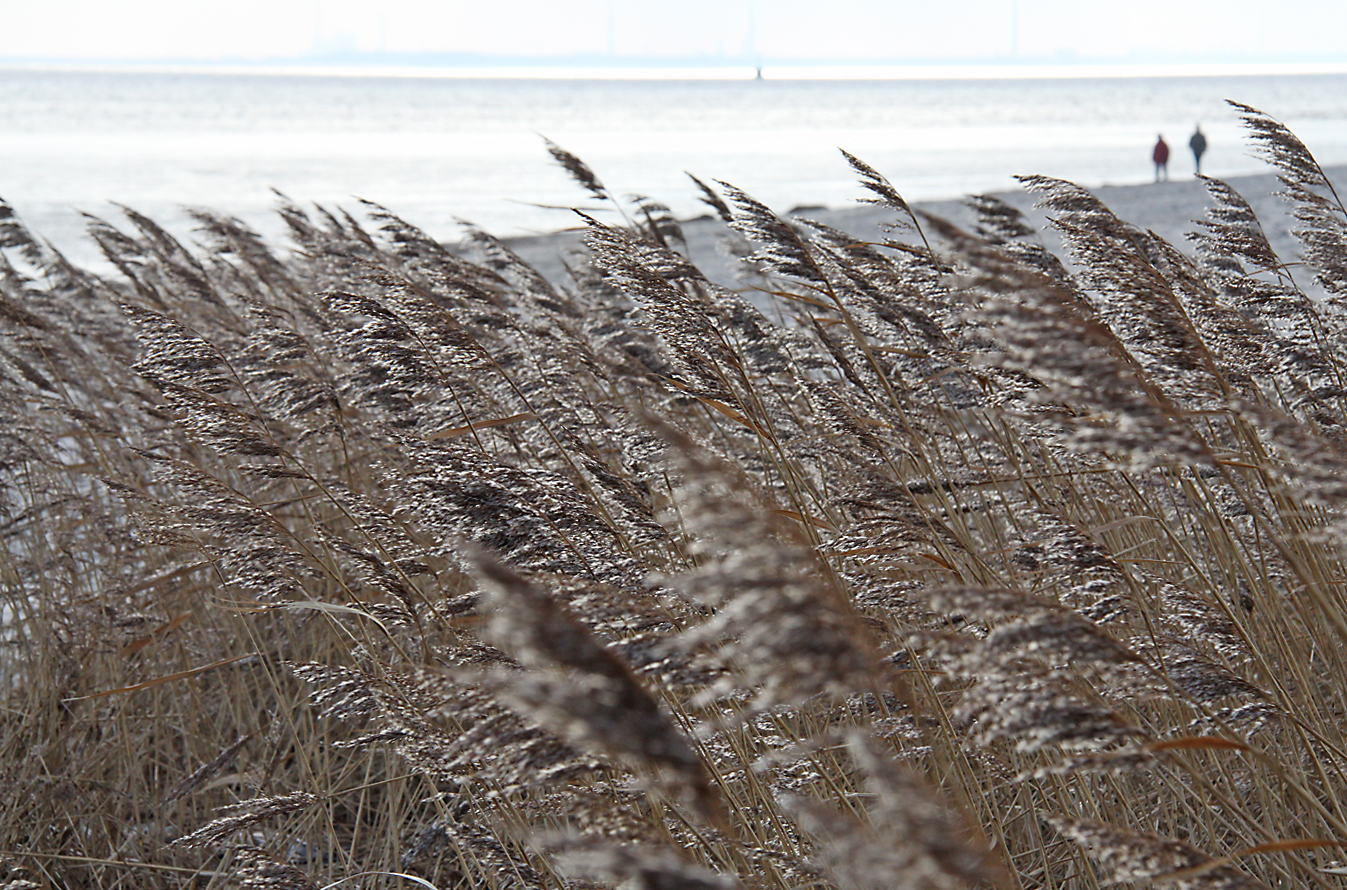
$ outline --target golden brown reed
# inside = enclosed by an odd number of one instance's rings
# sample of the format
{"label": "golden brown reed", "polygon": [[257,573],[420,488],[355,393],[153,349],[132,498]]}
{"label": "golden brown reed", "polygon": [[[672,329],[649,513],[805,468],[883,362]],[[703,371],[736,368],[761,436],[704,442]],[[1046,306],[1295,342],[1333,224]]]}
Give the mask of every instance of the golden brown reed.
{"label": "golden brown reed", "polygon": [[1291,257],[1276,257],[1248,203],[1224,182],[1205,180],[1214,204],[1189,254],[1117,218],[1085,188],[1028,177],[1066,248],[1059,259],[1005,201],[974,197],[972,230],[916,214],[878,170],[847,154],[873,202],[893,212],[891,239],[869,244],[820,223],[784,218],[736,187],[694,181],[752,267],[756,293],[713,284],[689,259],[680,225],[652,198],[619,202],[584,162],[549,142],[546,148],[620,224],[585,213],[589,237],[565,281],[547,280],[502,242],[474,228],[452,249],[376,204],[355,216],[280,200],[296,249],[282,252],[237,221],[199,210],[200,244],[185,244],[138,213],[89,225],[116,276],[78,270],[0,205],[0,495],[4,699],[0,712],[0,887],[405,886],[519,888],[1091,888],[1116,883],[1204,888],[1337,886],[1347,834],[1346,366],[1347,214],[1322,169],[1288,129],[1252,107],[1235,106],[1281,178],[1320,297]]}

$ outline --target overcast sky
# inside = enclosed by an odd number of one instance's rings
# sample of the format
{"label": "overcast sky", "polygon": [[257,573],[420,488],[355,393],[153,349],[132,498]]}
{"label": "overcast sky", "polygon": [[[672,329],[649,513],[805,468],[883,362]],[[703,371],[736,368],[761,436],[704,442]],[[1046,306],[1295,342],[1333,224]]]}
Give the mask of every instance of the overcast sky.
{"label": "overcast sky", "polygon": [[464,54],[557,63],[578,56],[590,62],[609,57],[627,63],[694,60],[713,63],[859,62],[897,64],[936,62],[1203,62],[1347,62],[1347,2],[1340,0],[1126,0],[1110,3],[1079,0],[579,0],[237,0],[202,3],[167,0],[0,0],[0,61],[284,61],[341,53]]}

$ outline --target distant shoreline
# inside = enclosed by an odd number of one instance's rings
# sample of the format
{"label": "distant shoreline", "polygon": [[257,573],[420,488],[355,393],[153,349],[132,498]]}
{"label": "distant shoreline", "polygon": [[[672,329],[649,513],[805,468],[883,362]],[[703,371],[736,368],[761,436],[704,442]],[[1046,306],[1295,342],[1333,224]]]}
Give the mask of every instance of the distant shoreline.
{"label": "distant shoreline", "polygon": [[461,79],[466,80],[591,80],[848,81],[1039,80],[1313,76],[1347,74],[1347,62],[1064,64],[1023,63],[900,65],[761,64],[740,63],[651,66],[587,64],[563,65],[478,65],[372,64],[292,61],[197,63],[171,62],[84,62],[0,60],[0,72],[85,73],[349,78]]}

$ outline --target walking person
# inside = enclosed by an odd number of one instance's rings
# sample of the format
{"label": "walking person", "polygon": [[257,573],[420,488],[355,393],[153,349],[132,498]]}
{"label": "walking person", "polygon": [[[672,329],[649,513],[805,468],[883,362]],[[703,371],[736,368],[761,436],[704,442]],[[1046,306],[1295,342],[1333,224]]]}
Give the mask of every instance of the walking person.
{"label": "walking person", "polygon": [[1155,166],[1155,182],[1161,181],[1162,175],[1166,182],[1168,179],[1167,165],[1169,157],[1169,148],[1162,135],[1159,135],[1152,155]]}
{"label": "walking person", "polygon": [[1195,131],[1189,141],[1189,145],[1194,155],[1197,175],[1201,175],[1201,162],[1202,156],[1207,147],[1207,141],[1198,124],[1195,128]]}

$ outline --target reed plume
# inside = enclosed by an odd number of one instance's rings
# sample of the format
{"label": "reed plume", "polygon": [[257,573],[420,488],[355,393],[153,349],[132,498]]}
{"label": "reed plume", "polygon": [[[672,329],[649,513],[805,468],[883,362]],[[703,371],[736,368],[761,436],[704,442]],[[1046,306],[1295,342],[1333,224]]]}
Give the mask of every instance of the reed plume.
{"label": "reed plume", "polygon": [[1347,417],[1341,344],[1346,217],[1330,177],[1289,129],[1256,108],[1234,106],[1277,172],[1313,279],[1276,251],[1251,203],[1224,182],[1203,178],[1212,206],[1189,245],[1174,245],[1121,219],[1086,188],[1048,176],[1025,177],[1064,251],[1004,197],[970,198],[966,224],[918,213],[882,173],[850,153],[843,157],[884,223],[879,241],[773,209],[737,187],[692,179],[726,241],[746,262],[742,289],[712,279],[689,253],[689,227],[656,196],[619,197],[583,160],[549,142],[545,148],[598,207],[579,209],[585,239],[557,277],[532,268],[515,245],[465,223],[454,245],[370,201],[351,211],[277,200],[294,249],[208,209],[192,210],[198,233],[182,238],[129,207],[88,227],[113,272],[80,270],[0,203],[0,749],[0,883],[11,888],[210,885],[544,888],[1018,888],[1169,884],[1190,887],[1332,887],[1347,834],[1347,594]]}

